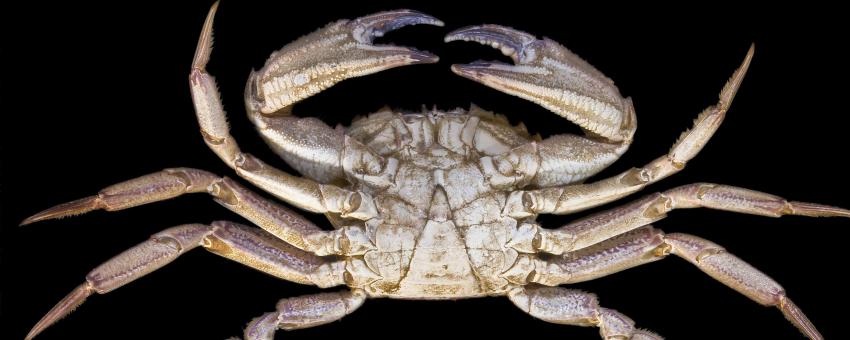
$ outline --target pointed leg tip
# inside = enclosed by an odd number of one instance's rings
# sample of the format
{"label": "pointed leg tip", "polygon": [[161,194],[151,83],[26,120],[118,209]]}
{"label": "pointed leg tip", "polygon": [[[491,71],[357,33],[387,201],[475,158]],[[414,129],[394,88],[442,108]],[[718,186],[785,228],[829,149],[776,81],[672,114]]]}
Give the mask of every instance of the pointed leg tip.
{"label": "pointed leg tip", "polygon": [[740,67],[745,73],[747,69],[748,69],[754,56],[755,47],[755,43],[753,41],[750,46],[745,56],[745,58]]}
{"label": "pointed leg tip", "polygon": [[27,340],[32,339],[59,320],[71,313],[75,309],[84,302],[87,297],[91,295],[94,291],[93,288],[87,281],[76,288],[58,303],[43,317],[42,317],[30,331],[25,338]]}
{"label": "pointed leg tip", "polygon": [[829,216],[838,217],[850,218],[850,210],[843,209],[839,208],[833,208],[832,215]]}
{"label": "pointed leg tip", "polygon": [[38,215],[34,215],[25,219],[18,224],[19,227],[22,227],[39,221],[42,220],[38,218]]}
{"label": "pointed leg tip", "polygon": [[42,326],[41,327],[40,323],[36,325],[28,332],[28,333],[24,339],[27,340],[31,340],[33,339],[43,331],[47,326],[48,325]]}
{"label": "pointed leg tip", "polygon": [[727,82],[721,91],[720,96],[720,105],[722,109],[726,110],[731,104],[750,66],[754,53],[755,44],[751,43],[750,47],[741,65],[735,71],[732,76]]}
{"label": "pointed leg tip", "polygon": [[59,218],[76,215],[84,213],[101,208],[101,202],[98,195],[88,197],[65,203],[46,209],[27,218],[20,223],[19,226],[24,226],[33,223],[45,220]]}
{"label": "pointed leg tip", "polygon": [[210,8],[207,15],[203,28],[204,34],[209,33],[211,33],[211,27],[213,23],[215,16],[219,6],[220,1],[217,1],[213,3],[213,4]]}
{"label": "pointed leg tip", "polygon": [[203,25],[201,35],[198,42],[193,60],[192,67],[193,70],[204,70],[210,58],[213,41],[213,24],[215,15],[219,5],[219,1],[216,1],[211,7]]}
{"label": "pointed leg tip", "polygon": [[[20,227],[26,226],[30,224],[54,218],[55,213],[54,215],[53,210],[57,207],[53,207],[46,210],[37,213],[33,215],[28,217],[19,223]],[[59,218],[57,216],[55,218]]]}
{"label": "pointed leg tip", "polygon": [[792,201],[794,202],[788,202],[791,212],[795,215],[814,217],[841,217],[850,218],[850,210],[837,207],[812,203]]}
{"label": "pointed leg tip", "polygon": [[817,329],[800,309],[789,299],[786,296],[782,295],[779,301],[779,308],[785,317],[793,324],[807,337],[812,340],[823,340],[823,337]]}

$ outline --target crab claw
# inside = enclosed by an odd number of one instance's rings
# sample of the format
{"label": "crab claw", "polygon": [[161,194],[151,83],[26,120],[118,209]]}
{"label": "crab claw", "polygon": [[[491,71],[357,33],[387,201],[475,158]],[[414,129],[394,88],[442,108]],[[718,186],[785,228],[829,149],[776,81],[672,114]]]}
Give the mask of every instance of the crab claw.
{"label": "crab claw", "polygon": [[613,82],[592,66],[556,42],[548,39],[538,39],[527,33],[496,25],[482,25],[462,28],[448,34],[445,38],[446,42],[461,40],[478,42],[501,50],[503,54],[512,58],[515,64],[510,65],[499,62],[478,62],[452,65],[452,70],[457,74],[501,91],[532,101],[577,124],[586,131],[614,142],[631,140],[635,125],[630,123],[631,102],[621,96]]}
{"label": "crab claw", "polygon": [[405,26],[421,24],[442,26],[443,22],[431,16],[411,10],[394,10],[365,16],[351,21],[345,20],[333,23],[313,33],[299,39],[273,54],[261,70],[252,74],[248,86],[248,108],[265,114],[274,113],[323,90],[345,79],[366,75],[396,67],[414,64],[435,63],[440,59],[435,55],[411,48],[388,45],[374,45],[373,40],[388,32]]}

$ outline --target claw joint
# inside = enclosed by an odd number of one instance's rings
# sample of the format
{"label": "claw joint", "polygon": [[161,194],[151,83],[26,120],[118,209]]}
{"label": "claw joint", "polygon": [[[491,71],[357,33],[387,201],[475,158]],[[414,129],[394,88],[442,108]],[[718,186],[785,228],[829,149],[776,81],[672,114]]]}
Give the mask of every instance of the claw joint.
{"label": "claw joint", "polygon": [[484,173],[492,187],[501,189],[515,187],[520,187],[529,183],[537,173],[540,163],[540,158],[538,151],[537,143],[532,142],[513,149],[505,154],[494,156],[487,156],[480,158],[480,164]]}

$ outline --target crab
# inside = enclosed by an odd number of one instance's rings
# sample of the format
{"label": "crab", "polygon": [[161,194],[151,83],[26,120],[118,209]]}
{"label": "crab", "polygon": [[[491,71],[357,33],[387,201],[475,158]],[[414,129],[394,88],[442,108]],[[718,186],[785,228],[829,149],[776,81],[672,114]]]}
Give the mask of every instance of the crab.
{"label": "crab", "polygon": [[94,269],[79,286],[48,312],[26,336],[29,340],[76,308],[92,293],[105,294],[162,267],[193,248],[201,248],[287,281],[323,287],[348,286],[348,290],[284,299],[271,311],[252,320],[243,332],[246,339],[272,339],[277,329],[298,329],[329,323],[353,312],[369,298],[431,300],[505,296],[524,312],[551,323],[597,327],[604,339],[661,339],[656,333],[635,328],[631,318],[601,305],[593,294],[559,287],[600,277],[674,255],[688,261],[712,277],[762,305],[775,306],[809,339],[823,338],[777,282],[710,241],[688,234],[667,234],[650,226],[674,209],[701,207],[774,217],[785,215],[850,217],[849,210],[812,203],[789,201],[777,196],[722,184],[696,183],[656,193],[553,229],[534,222],[539,214],[569,214],[619,200],[677,172],[700,151],[720,125],[753,58],[753,47],[721,91],[718,103],[704,110],[665,156],[612,177],[591,182],[583,181],[611,165],[629,148],[637,125],[631,99],[623,98],[611,80],[558,43],[506,27],[491,25],[465,27],[448,34],[445,41],[472,41],[499,48],[514,64],[480,62],[451,66],[456,74],[536,103],[582,127],[584,135],[561,134],[541,139],[481,108],[413,113],[386,109],[355,121],[347,129],[334,129],[317,119],[293,116],[292,105],[343,80],[406,65],[437,62],[437,56],[410,48],[373,44],[373,39],[400,27],[417,24],[443,25],[438,19],[416,11],[396,10],[335,22],[292,43],[272,55],[263,68],[251,74],[244,96],[249,117],[274,151],[305,177],[289,175],[240,150],[230,133],[215,82],[205,69],[211,53],[214,4],[203,27],[190,74],[191,90],[203,140],[238,176],[296,208],[326,215],[334,230],[323,229],[281,204],[261,197],[235,180],[198,169],[172,168],[107,187],[95,195],[53,207],[25,219],[22,225],[101,209],[113,211],[172,198],[187,193],[206,193],[223,206],[256,224],[258,228],[225,221],[170,227]]}

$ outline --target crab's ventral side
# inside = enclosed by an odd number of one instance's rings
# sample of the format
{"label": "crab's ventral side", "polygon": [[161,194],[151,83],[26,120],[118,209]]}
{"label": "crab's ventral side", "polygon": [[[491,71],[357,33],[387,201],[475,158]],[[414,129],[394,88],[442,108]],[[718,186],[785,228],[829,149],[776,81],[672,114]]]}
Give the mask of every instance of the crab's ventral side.
{"label": "crab's ventral side", "polygon": [[292,105],[346,79],[405,65],[437,62],[437,56],[410,48],[373,44],[373,39],[399,27],[418,24],[443,25],[438,19],[411,10],[396,10],[333,23],[274,52],[263,68],[251,74],[245,93],[247,114],[273,150],[304,177],[287,174],[240,150],[229,129],[214,79],[204,70],[211,53],[214,4],[203,27],[189,79],[201,133],[207,145],[246,182],[299,209],[327,215],[333,228],[318,227],[283,204],[264,199],[236,180],[196,169],[172,168],[107,187],[95,195],[48,209],[25,220],[23,224],[101,209],[115,211],[191,193],[204,193],[260,228],[224,221],[176,226],[162,231],[89,272],[84,282],[46,314],[27,335],[29,340],[69,313],[93,293],[105,294],[156,270],[190,250],[198,247],[285,280],[322,287],[346,286],[346,290],[282,299],[275,310],[255,318],[244,331],[245,339],[271,339],[277,329],[299,329],[331,322],[353,312],[369,298],[440,299],[505,296],[523,311],[547,322],[598,327],[603,339],[661,339],[657,334],[635,328],[631,318],[600,305],[595,295],[559,286],[596,278],[675,255],[759,304],[776,307],[809,339],[823,338],[778,283],[713,242],[687,234],[666,234],[650,225],[675,209],[702,207],[775,217],[786,215],[850,217],[848,210],[818,204],[790,201],[765,193],[719,184],[697,183],[655,193],[562,226],[542,226],[534,222],[538,214],[567,214],[616,201],[679,171],[702,149],[721,123],[754,55],[752,48],[722,90],[717,104],[704,110],[666,155],[611,178],[583,182],[615,161],[628,149],[637,125],[631,100],[623,98],[611,80],[556,42],[502,26],[486,25],[463,28],[448,34],[446,41],[472,41],[496,47],[513,60],[513,64],[479,62],[451,67],[456,74],[538,104],[580,126],[585,135],[560,134],[543,139],[531,137],[522,126],[510,126],[504,118],[481,109],[411,113],[384,110],[358,120],[345,130],[332,128],[318,119],[293,116]]}

